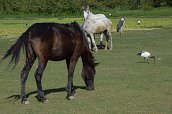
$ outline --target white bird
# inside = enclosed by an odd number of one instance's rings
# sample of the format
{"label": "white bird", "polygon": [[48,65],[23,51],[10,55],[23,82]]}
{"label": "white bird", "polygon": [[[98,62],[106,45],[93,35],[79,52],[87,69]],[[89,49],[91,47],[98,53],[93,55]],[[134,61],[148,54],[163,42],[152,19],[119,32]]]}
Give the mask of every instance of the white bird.
{"label": "white bird", "polygon": [[144,58],[144,63],[146,58],[147,62],[148,63],[149,63],[148,59],[151,58],[153,58],[154,59],[154,63],[155,63],[155,56],[152,56],[150,52],[144,51],[142,51],[137,54],[138,55]]}

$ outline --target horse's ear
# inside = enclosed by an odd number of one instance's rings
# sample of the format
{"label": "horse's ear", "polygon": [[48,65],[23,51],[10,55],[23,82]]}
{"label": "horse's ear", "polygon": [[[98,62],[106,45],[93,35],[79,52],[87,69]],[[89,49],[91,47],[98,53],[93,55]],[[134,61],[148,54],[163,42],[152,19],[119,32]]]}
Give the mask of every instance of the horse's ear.
{"label": "horse's ear", "polygon": [[89,10],[89,6],[87,6],[87,12]]}
{"label": "horse's ear", "polygon": [[82,6],[82,10],[85,10],[84,6]]}

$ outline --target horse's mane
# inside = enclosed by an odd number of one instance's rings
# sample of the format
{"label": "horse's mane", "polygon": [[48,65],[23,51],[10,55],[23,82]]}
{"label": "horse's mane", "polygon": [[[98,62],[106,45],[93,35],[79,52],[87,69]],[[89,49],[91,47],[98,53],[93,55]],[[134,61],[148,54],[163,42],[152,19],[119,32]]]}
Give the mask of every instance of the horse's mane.
{"label": "horse's mane", "polygon": [[83,29],[81,28],[79,24],[74,21],[74,22],[70,24],[71,27],[72,25],[75,29],[81,33],[79,34],[83,37],[81,37],[85,47],[87,50],[90,50],[88,46],[88,42],[85,34],[84,33]]}
{"label": "horse's mane", "polygon": [[69,25],[75,29],[75,30],[79,31],[80,34],[82,39],[81,40],[83,41],[85,49],[86,49],[85,54],[86,55],[88,56],[85,56],[87,60],[87,61],[89,64],[89,66],[90,64],[93,69],[95,69],[93,68],[97,65],[99,65],[95,63],[95,59],[91,52],[89,48],[88,42],[85,34],[84,33],[83,29],[81,28],[79,24],[74,21],[74,22]]}

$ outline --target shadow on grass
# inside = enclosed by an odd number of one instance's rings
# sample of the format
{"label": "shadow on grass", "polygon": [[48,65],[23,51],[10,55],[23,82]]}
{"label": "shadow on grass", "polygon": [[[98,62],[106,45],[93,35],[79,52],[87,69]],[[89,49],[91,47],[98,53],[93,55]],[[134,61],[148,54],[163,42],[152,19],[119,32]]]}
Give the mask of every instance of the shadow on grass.
{"label": "shadow on grass", "polygon": [[[64,87],[60,88],[50,89],[44,90],[44,94],[47,95],[53,93],[62,92],[66,91],[66,87]],[[12,95],[6,98],[7,99],[14,102],[20,99],[20,95]],[[85,89],[86,90],[85,86],[74,86],[74,90],[81,89]],[[36,94],[37,94],[37,91],[33,91],[31,92],[30,92],[27,94],[26,95],[27,99],[30,95]],[[34,97],[37,98],[37,96],[37,95]],[[37,99],[37,100],[38,100],[39,99]]]}
{"label": "shadow on grass", "polygon": [[141,62],[135,62],[138,63],[149,63],[147,62],[141,61],[143,62],[139,61]]}

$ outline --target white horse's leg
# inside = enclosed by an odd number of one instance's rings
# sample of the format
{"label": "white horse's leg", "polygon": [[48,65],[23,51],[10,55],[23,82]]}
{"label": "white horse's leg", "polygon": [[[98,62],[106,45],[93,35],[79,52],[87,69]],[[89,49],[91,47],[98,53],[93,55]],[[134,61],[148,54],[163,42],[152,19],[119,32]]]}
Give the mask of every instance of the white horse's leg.
{"label": "white horse's leg", "polygon": [[89,46],[90,51],[91,49],[91,41],[90,37],[87,37],[87,39]]}
{"label": "white horse's leg", "polygon": [[103,33],[101,33],[100,38],[100,43],[99,48],[102,49],[103,36]]}
{"label": "white horse's leg", "polygon": [[109,37],[107,32],[108,31],[104,32],[104,34],[106,38],[105,46],[105,50],[107,50],[107,48]]}
{"label": "white horse's leg", "polygon": [[90,36],[93,44],[96,52],[98,52],[98,49],[95,42],[94,35],[92,33]]}
{"label": "white horse's leg", "polygon": [[113,46],[112,41],[112,36],[110,32],[107,31],[105,32],[104,33],[106,37],[105,50],[107,50],[109,39],[110,41],[110,49],[111,51]]}
{"label": "white horse's leg", "polygon": [[110,49],[111,51],[113,46],[112,39],[112,34],[110,32],[109,35],[111,43]]}

